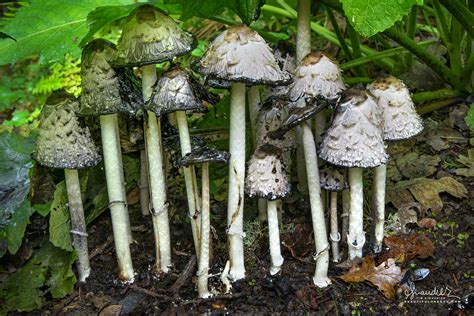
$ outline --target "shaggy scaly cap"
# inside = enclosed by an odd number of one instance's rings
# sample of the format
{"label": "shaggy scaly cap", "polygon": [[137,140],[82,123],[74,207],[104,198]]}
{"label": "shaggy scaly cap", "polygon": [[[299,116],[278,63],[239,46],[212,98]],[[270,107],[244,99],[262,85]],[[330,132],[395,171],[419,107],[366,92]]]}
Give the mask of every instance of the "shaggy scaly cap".
{"label": "shaggy scaly cap", "polygon": [[346,169],[342,168],[338,168],[327,164],[319,171],[320,179],[320,185],[322,189],[330,191],[341,191],[349,187],[347,181]]}
{"label": "shaggy scaly cap", "polygon": [[344,93],[344,97],[337,109],[332,124],[327,131],[326,135],[320,147],[320,152],[319,157],[327,161],[332,164],[345,167],[354,167],[369,168],[378,166],[387,162],[388,156],[385,151],[385,147],[382,136],[382,115],[380,107],[378,107],[375,100],[365,89],[355,88],[351,88]]}
{"label": "shaggy scaly cap", "polygon": [[54,92],[47,100],[43,108],[40,120],[39,133],[36,149],[33,155],[34,159],[40,164],[48,167],[64,169],[80,169],[95,166],[101,159],[94,144],[87,127],[81,127],[75,114],[79,104],[78,100],[71,95],[61,92]]}
{"label": "shaggy scaly cap", "polygon": [[378,79],[368,86],[369,91],[378,98],[378,105],[382,108],[383,114],[383,134],[384,140],[400,140],[410,138],[420,133],[423,129],[422,119],[416,112],[414,105],[407,88],[403,82],[392,76]]}
{"label": "shaggy scaly cap", "polygon": [[262,84],[275,86],[289,84],[291,81],[291,76],[287,72],[281,71],[270,48],[262,37],[255,31],[244,25],[239,25],[230,27],[216,38],[210,45],[203,57],[200,61],[198,67],[198,71],[202,74],[211,78],[225,81],[242,82],[253,85],[257,85]]}

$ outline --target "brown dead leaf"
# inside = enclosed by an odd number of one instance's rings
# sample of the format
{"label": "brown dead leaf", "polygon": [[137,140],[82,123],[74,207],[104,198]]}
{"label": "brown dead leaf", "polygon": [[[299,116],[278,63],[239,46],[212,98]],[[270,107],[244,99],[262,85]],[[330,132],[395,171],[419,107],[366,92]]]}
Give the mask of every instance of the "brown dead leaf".
{"label": "brown dead leaf", "polygon": [[419,141],[428,143],[434,150],[439,151],[449,148],[450,143],[464,143],[468,140],[464,138],[461,133],[455,130],[451,127],[445,122],[439,123],[432,120],[427,120],[425,127],[425,131],[417,137]]}
{"label": "brown dead leaf", "polygon": [[474,177],[474,149],[472,148],[468,150],[468,156],[459,155],[457,161],[466,166],[468,168],[463,168],[455,169],[454,172],[458,175],[466,177]]}
{"label": "brown dead leaf", "polygon": [[137,187],[133,189],[127,194],[127,201],[128,205],[132,205],[137,204],[140,200],[140,189]]}
{"label": "brown dead leaf", "polygon": [[411,152],[404,155],[397,159],[396,158],[396,162],[398,169],[405,178],[409,179],[421,177],[426,177],[434,174],[438,170],[436,168],[440,161],[440,157],[438,156],[419,155],[419,154],[415,152]]}
{"label": "brown dead leaf", "polygon": [[342,276],[339,277],[346,282],[353,282],[357,283],[366,281],[374,285],[389,299],[395,299],[395,286],[399,284],[406,272],[399,267],[398,267],[393,259],[389,259],[378,266],[375,266],[375,261],[373,257],[369,256],[363,258],[362,266],[354,265],[349,272]]}
{"label": "brown dead leaf", "polygon": [[282,238],[282,242],[283,246],[289,250],[293,258],[299,259],[306,256],[311,253],[313,248],[313,244],[312,231],[310,225],[306,223],[299,223],[295,225],[294,230],[283,235]]}
{"label": "brown dead leaf", "polygon": [[417,223],[417,225],[421,228],[427,229],[432,228],[433,228],[436,226],[437,222],[436,220],[432,218],[426,217],[427,218],[420,219]]}
{"label": "brown dead leaf", "polygon": [[389,236],[384,238],[384,243],[389,249],[388,251],[382,254],[379,258],[379,262],[385,261],[391,258],[398,262],[402,262],[410,260],[416,258],[427,258],[433,255],[434,249],[433,243],[429,238],[424,235],[415,234],[415,235],[404,236],[400,237],[394,236]]}

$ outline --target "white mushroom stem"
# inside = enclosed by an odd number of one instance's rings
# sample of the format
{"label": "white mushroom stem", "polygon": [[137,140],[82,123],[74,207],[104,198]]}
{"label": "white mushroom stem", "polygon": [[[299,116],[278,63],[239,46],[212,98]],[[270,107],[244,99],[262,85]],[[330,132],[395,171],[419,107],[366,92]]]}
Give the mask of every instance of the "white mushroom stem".
{"label": "white mushroom stem", "polygon": [[303,133],[303,141],[304,155],[306,164],[308,187],[310,202],[312,221],[315,239],[316,253],[316,263],[315,274],[313,278],[314,284],[318,287],[327,287],[331,282],[327,276],[329,261],[329,247],[323,206],[321,200],[320,184],[318,166],[318,162],[313,134],[310,127],[305,122],[299,126],[301,126]]}
{"label": "white mushroom stem", "polygon": [[209,268],[209,253],[210,231],[210,206],[209,183],[209,172],[208,163],[202,163],[202,196],[201,219],[201,243],[198,270],[198,293],[200,298],[206,298],[210,296],[208,288]]}
{"label": "white mushroom stem", "polygon": [[279,226],[277,207],[277,201],[267,201],[268,221],[269,239],[271,262],[270,274],[274,275],[281,271],[281,266],[283,265],[284,259],[281,253],[280,239]]}
{"label": "white mushroom stem", "polygon": [[373,193],[372,206],[373,231],[372,238],[372,246],[374,253],[379,253],[382,249],[384,234],[385,200],[386,174],[387,166],[388,165],[384,164],[383,165],[376,167],[374,171],[373,186],[372,195]]}
{"label": "white mushroom stem", "polygon": [[[147,117],[145,121],[145,143],[146,147],[149,173],[149,180],[151,200],[151,209],[155,238],[156,258],[157,256],[156,265],[157,271],[168,272],[171,265],[171,254],[170,235],[168,215],[168,207],[166,201],[166,188],[163,164],[163,158],[161,144],[161,133],[160,122],[156,117],[155,113],[147,110]],[[143,96],[145,101],[149,100],[152,92],[152,88],[157,79],[156,73],[156,69],[153,64],[142,67],[142,82]]]}
{"label": "white mushroom stem", "polygon": [[342,191],[342,212],[341,216],[342,220],[342,226],[341,239],[343,242],[346,241],[348,231],[349,221],[350,200],[350,191],[351,190],[347,189]]}
{"label": "white mushroom stem", "polygon": [[245,278],[244,254],[243,241],[244,236],[243,227],[244,184],[245,174],[245,102],[246,93],[244,83],[233,83],[231,89],[230,118],[229,152],[230,152],[229,169],[228,206],[228,216],[227,220],[228,228],[227,232],[229,241],[230,276],[234,281]]}
{"label": "white mushroom stem", "polygon": [[298,183],[297,184],[297,189],[303,193],[308,191],[308,187],[307,178],[308,177],[306,169],[304,151],[302,141],[303,135],[302,131],[300,127],[296,127],[296,138],[298,145],[296,151],[296,167]]}
{"label": "white mushroom stem", "polygon": [[365,234],[363,230],[363,174],[361,168],[349,168],[350,203],[349,222],[348,234],[347,238],[349,259],[353,260],[356,258],[362,258],[362,251],[365,241]]}
{"label": "white mushroom stem", "polygon": [[260,222],[263,222],[267,220],[267,200],[262,198],[258,198],[258,202],[257,200],[258,206],[258,218]]}
{"label": "white mushroom stem", "polygon": [[82,201],[78,171],[73,169],[65,169],[65,178],[71,222],[71,231],[73,239],[73,244],[77,254],[77,268],[80,282],[85,282],[91,271],[88,253],[87,233]]}
{"label": "white mushroom stem", "polygon": [[330,192],[330,220],[331,230],[330,237],[332,248],[332,252],[333,262],[339,262],[340,258],[339,247],[339,243],[341,236],[339,233],[338,228],[337,205],[337,192]]}
{"label": "white mushroom stem", "polygon": [[315,115],[315,140],[318,145],[322,140],[322,136],[324,133],[326,129],[327,123],[327,116],[325,111],[323,110]]}
{"label": "white mushroom stem", "polygon": [[134,278],[134,274],[129,245],[129,223],[127,205],[124,185],[123,180],[123,169],[121,161],[121,152],[119,144],[119,140],[115,131],[117,120],[117,114],[111,114],[109,115],[101,115],[100,119],[103,153],[109,202],[114,238],[116,254],[118,262],[119,274],[119,278],[128,282],[133,282]]}
{"label": "white mushroom stem", "polygon": [[[200,248],[200,231],[199,222],[200,224],[199,197],[196,175],[194,165],[189,167],[184,167],[183,171],[185,182],[188,205],[188,213],[190,218],[195,249],[198,260],[199,260]],[[178,126],[181,150],[182,157],[184,156],[192,150],[190,137],[187,119],[185,111],[177,111],[175,114]]]}
{"label": "white mushroom stem", "polygon": [[150,204],[149,198],[150,196],[149,189],[148,172],[148,168],[147,155],[145,150],[140,150],[140,177],[139,181],[140,197],[140,202],[142,215],[145,216],[150,214],[149,208]]}

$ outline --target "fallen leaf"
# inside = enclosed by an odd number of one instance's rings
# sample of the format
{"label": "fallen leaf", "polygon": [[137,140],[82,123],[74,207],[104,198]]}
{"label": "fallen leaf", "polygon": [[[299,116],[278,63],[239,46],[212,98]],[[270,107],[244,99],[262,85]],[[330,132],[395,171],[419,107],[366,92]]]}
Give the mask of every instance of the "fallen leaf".
{"label": "fallen leaf", "polygon": [[468,156],[459,155],[457,161],[467,167],[468,168],[463,168],[455,169],[454,172],[458,175],[466,177],[474,177],[474,149],[472,148],[468,150]]}
{"label": "fallen leaf", "polygon": [[464,131],[469,131],[469,127],[467,125],[465,121],[465,118],[467,115],[469,108],[466,104],[459,104],[451,109],[448,120],[449,124],[449,126],[453,128],[456,127]]}
{"label": "fallen leaf", "polygon": [[282,236],[282,242],[283,246],[289,250],[293,258],[299,259],[306,256],[312,252],[313,248],[313,241],[310,224],[304,223],[299,223],[295,225],[295,226],[293,231],[287,233]]}
{"label": "fallen leaf", "polygon": [[375,266],[375,261],[373,257],[369,256],[363,258],[362,266],[355,265],[344,275],[339,277],[346,282],[353,282],[357,283],[366,281],[376,286],[387,298],[392,300],[395,299],[395,286],[399,284],[406,272],[399,267],[398,267],[393,259],[389,259],[378,266]]}
{"label": "fallen leaf", "polygon": [[397,159],[396,158],[396,163],[400,172],[404,177],[409,179],[421,177],[426,177],[434,174],[437,170],[437,166],[441,160],[439,156],[435,156],[421,155],[415,152],[411,152],[405,155],[404,155]]}
{"label": "fallen leaf", "polygon": [[127,204],[129,205],[133,205],[139,203],[140,199],[140,189],[137,187],[133,189],[127,194]]}
{"label": "fallen leaf", "polygon": [[120,315],[121,309],[122,311],[122,306],[120,305],[112,305],[105,307],[99,314],[99,316],[116,316]]}
{"label": "fallen leaf", "polygon": [[429,228],[433,228],[436,226],[437,222],[436,220],[432,218],[427,217],[418,221],[417,224],[420,228],[429,229]]}
{"label": "fallen leaf", "polygon": [[433,255],[434,249],[433,243],[429,238],[424,235],[415,234],[415,235],[404,236],[400,237],[396,236],[389,236],[384,238],[384,243],[389,249],[388,251],[380,255],[379,262],[385,261],[391,258],[398,262],[402,262],[410,260],[416,258],[427,258]]}
{"label": "fallen leaf", "polygon": [[447,122],[439,123],[435,121],[431,120],[426,120],[425,131],[417,137],[417,140],[428,143],[434,150],[439,151],[449,148],[451,142],[456,143],[463,143],[467,142],[467,139],[463,137],[461,133],[455,130],[449,126]]}
{"label": "fallen leaf", "polygon": [[467,196],[467,190],[463,184],[450,177],[443,177],[439,179],[418,178],[405,181],[401,181],[392,186],[388,186],[386,203],[390,202],[398,209],[405,204],[412,202],[417,201],[423,206],[424,210],[430,209],[436,212],[442,211],[443,203],[439,195],[440,193],[445,192],[457,198],[463,198]]}

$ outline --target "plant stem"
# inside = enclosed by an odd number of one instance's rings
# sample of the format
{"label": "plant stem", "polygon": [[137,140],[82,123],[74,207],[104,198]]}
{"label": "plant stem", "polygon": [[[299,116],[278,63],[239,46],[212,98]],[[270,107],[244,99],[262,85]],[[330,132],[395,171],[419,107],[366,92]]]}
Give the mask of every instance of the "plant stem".
{"label": "plant stem", "polygon": [[379,166],[374,169],[373,183],[372,194],[372,225],[373,229],[372,236],[372,250],[376,253],[381,253],[384,235],[385,204],[386,184],[386,176],[387,164],[382,164],[384,165]]}
{"label": "plant stem", "polygon": [[[161,143],[161,134],[160,121],[153,112],[147,110],[147,117],[145,120],[145,142],[147,154],[150,185],[151,204],[152,206],[151,211],[155,237],[156,258],[156,272],[168,272],[171,265],[171,254],[170,235],[168,215],[168,207],[166,201],[166,190]],[[151,95],[153,86],[157,80],[155,64],[142,67],[142,87],[144,100],[148,101]]]}
{"label": "plant stem", "polygon": [[362,258],[363,254],[362,252],[365,241],[365,234],[363,230],[363,187],[362,168],[349,168],[350,201],[349,222],[347,241],[349,250],[348,255],[350,260],[354,260],[356,258]]}
{"label": "plant stem", "polygon": [[[194,243],[197,258],[199,261],[201,241],[200,240],[200,215],[199,206],[200,204],[194,165],[189,167],[184,167],[183,172],[185,180],[186,191],[187,195],[188,209],[191,224]],[[175,114],[178,126],[181,150],[181,155],[184,156],[192,150],[189,133],[187,119],[185,111],[177,111]]]}
{"label": "plant stem", "polygon": [[145,150],[140,150],[140,178],[139,182],[140,196],[140,201],[142,216],[146,216],[150,214],[149,206],[150,208],[150,202],[149,198],[150,196],[149,187],[148,172],[148,168],[147,155]]}
{"label": "plant stem", "polygon": [[449,98],[451,99],[447,99],[427,104],[424,105],[417,108],[417,113],[420,115],[424,115],[433,112],[442,108],[453,104],[453,103],[461,101],[463,99],[457,98]]}
{"label": "plant stem", "polygon": [[101,115],[100,120],[102,140],[104,164],[106,176],[107,187],[113,230],[116,253],[119,271],[119,278],[128,282],[133,282],[134,278],[134,274],[129,245],[128,211],[127,208],[125,190],[123,180],[123,167],[120,162],[121,152],[118,139],[115,130],[117,118],[117,114],[111,114],[109,115]]}
{"label": "plant stem", "polygon": [[244,192],[245,166],[245,104],[246,92],[244,83],[233,83],[231,87],[230,122],[229,151],[231,156],[229,163],[228,212],[228,229],[230,265],[230,276],[234,281],[245,278],[245,273],[243,243],[243,238],[244,234],[243,230]]}
{"label": "plant stem", "polygon": [[330,238],[332,246],[332,252],[333,262],[340,262],[339,243],[341,235],[339,233],[338,228],[337,205],[337,192],[330,192],[330,221],[331,229]]}
{"label": "plant stem", "polygon": [[78,171],[73,169],[65,169],[65,179],[67,191],[70,216],[74,249],[76,250],[78,260],[77,261],[77,268],[79,276],[79,282],[84,282],[89,275],[91,270],[90,265],[88,251],[87,232],[82,201]]}
{"label": "plant stem", "polygon": [[413,102],[418,103],[426,101],[429,101],[437,99],[443,99],[457,97],[463,97],[465,94],[462,92],[457,90],[447,89],[439,89],[441,90],[422,92],[420,92],[412,95],[411,98]]}
{"label": "plant stem", "polygon": [[342,215],[341,213],[342,221],[342,226],[341,239],[343,242],[347,240],[348,229],[349,223],[350,201],[350,191],[351,190],[347,189],[342,191]]}
{"label": "plant stem", "polygon": [[[412,41],[415,37],[415,33],[416,31],[418,6],[414,5],[408,18],[407,29],[407,35]],[[405,57],[406,68],[408,69],[411,67],[413,58],[411,54],[410,54]]]}
{"label": "plant stem", "polygon": [[471,38],[474,38],[474,13],[467,7],[463,5],[460,1],[456,0],[439,0],[448,11],[462,24],[463,28],[467,31]]}
{"label": "plant stem", "polygon": [[273,275],[277,274],[281,269],[282,264],[283,266],[284,259],[281,253],[280,239],[278,219],[277,205],[277,201],[267,201],[268,222],[269,238],[270,251],[271,259],[271,263],[270,274]]}
{"label": "plant stem", "polygon": [[200,298],[206,298],[210,296],[208,288],[209,255],[210,233],[210,206],[209,183],[209,170],[208,163],[202,163],[202,191],[201,224],[200,233],[201,231],[201,241],[198,271],[198,292]]}
{"label": "plant stem", "polygon": [[257,202],[258,204],[258,218],[260,222],[263,222],[267,220],[267,200],[262,198],[259,198]]}
{"label": "plant stem", "polygon": [[352,60],[353,58],[352,54],[343,36],[342,32],[341,32],[336,19],[332,11],[329,7],[326,7],[326,11],[329,18],[333,27],[341,47],[342,48],[347,59]]}
{"label": "plant stem", "polygon": [[[360,41],[359,37],[357,33],[349,22],[348,20],[347,22],[347,26],[352,48],[353,48],[352,55],[357,58],[361,58],[362,57],[360,47]],[[357,72],[362,76],[367,77],[368,75],[366,69],[362,67],[358,67]]]}
{"label": "plant stem", "polygon": [[364,77],[355,77],[347,78],[349,77],[344,77],[344,82],[348,85],[354,85],[360,83],[370,83],[374,80],[372,78]]}

